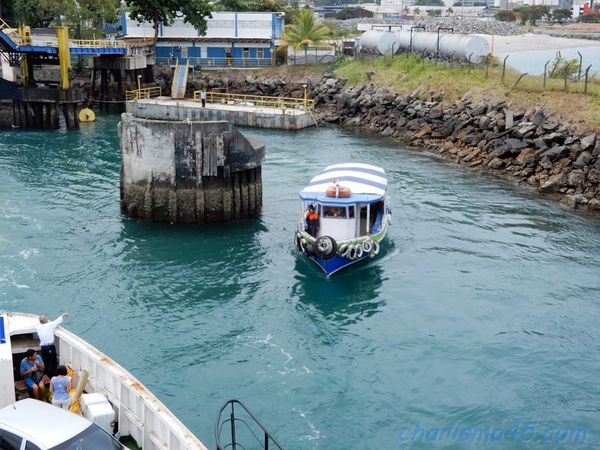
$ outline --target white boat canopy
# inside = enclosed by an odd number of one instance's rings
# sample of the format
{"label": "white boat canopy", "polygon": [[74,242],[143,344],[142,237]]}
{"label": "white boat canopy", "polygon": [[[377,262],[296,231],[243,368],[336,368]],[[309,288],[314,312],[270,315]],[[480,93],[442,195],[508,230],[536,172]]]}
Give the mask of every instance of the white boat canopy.
{"label": "white boat canopy", "polygon": [[376,166],[362,163],[343,163],[326,167],[320,174],[311,179],[307,186],[300,192],[301,198],[303,194],[312,193],[325,193],[328,187],[336,183],[344,187],[348,187],[353,194],[366,194],[382,196],[385,195],[387,188],[387,181],[384,169]]}

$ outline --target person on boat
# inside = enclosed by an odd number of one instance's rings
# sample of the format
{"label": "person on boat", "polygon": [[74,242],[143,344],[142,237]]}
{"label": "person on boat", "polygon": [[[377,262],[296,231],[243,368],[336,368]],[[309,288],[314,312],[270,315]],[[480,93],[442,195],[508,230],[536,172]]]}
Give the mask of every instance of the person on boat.
{"label": "person on boat", "polygon": [[54,344],[54,332],[57,326],[60,325],[69,314],[66,312],[50,323],[47,316],[43,315],[39,317],[40,324],[36,330],[40,341],[41,349],[41,356],[44,361],[46,361],[46,373],[49,377],[53,377],[56,373],[57,363],[56,348]]}
{"label": "person on boat", "polygon": [[343,209],[339,207],[334,207],[331,212],[333,217],[342,217],[343,215]]}
{"label": "person on boat", "polygon": [[315,207],[312,205],[310,205],[307,212],[305,216],[306,224],[306,230],[311,236],[316,237],[318,231],[319,225],[319,214],[315,211]]}
{"label": "person on boat", "polygon": [[34,398],[39,400],[46,401],[46,393],[43,379],[45,366],[41,357],[32,349],[28,349],[20,364],[20,373],[24,380],[28,388],[32,393]]}
{"label": "person on boat", "polygon": [[67,368],[63,365],[59,365],[56,370],[57,375],[53,377],[50,382],[50,391],[52,394],[52,404],[63,409],[69,410],[71,399],[69,392],[71,389],[71,377],[67,376]]}

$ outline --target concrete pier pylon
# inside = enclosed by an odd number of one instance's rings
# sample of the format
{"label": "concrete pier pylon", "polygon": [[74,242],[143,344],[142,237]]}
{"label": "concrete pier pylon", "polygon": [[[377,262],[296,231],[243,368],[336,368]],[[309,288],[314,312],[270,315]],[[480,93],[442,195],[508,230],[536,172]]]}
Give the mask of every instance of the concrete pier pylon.
{"label": "concrete pier pylon", "polygon": [[202,223],[224,221],[240,218],[258,216],[262,208],[262,187],[261,166],[265,152],[264,142],[245,137],[228,121],[200,122],[145,119],[124,112],[119,128],[122,157],[120,188],[121,207],[128,215],[154,221],[177,223]]}

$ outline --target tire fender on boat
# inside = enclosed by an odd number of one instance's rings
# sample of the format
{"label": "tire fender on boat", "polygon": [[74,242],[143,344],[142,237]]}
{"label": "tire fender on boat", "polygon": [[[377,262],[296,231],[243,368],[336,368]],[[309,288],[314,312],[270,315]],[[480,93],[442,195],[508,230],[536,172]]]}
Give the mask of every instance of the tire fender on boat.
{"label": "tire fender on boat", "polygon": [[365,253],[369,253],[372,251],[373,247],[373,245],[371,241],[369,240],[365,240],[362,244],[362,249],[364,252]]}
{"label": "tire fender on boat", "polygon": [[346,257],[351,260],[354,260],[356,257],[357,252],[357,248],[353,245],[349,245]]}
{"label": "tire fender on boat", "polygon": [[295,232],[294,237],[294,245],[299,249],[301,249],[300,244],[300,236],[299,232]]}
{"label": "tire fender on boat", "polygon": [[305,252],[307,256],[312,257],[316,254],[314,245],[310,243],[307,243],[305,246]]}
{"label": "tire fender on boat", "polygon": [[314,250],[316,255],[321,258],[325,259],[329,259],[333,257],[336,253],[337,244],[333,238],[329,236],[321,236],[315,241]]}
{"label": "tire fender on boat", "polygon": [[306,247],[307,241],[303,238],[302,237],[299,241],[299,247],[302,252],[306,253]]}
{"label": "tire fender on boat", "polygon": [[364,252],[362,247],[360,244],[356,246],[356,258],[358,259],[362,257]]}
{"label": "tire fender on boat", "polygon": [[380,245],[378,241],[373,241],[373,246],[372,255],[374,256],[378,254],[380,250]]}
{"label": "tire fender on boat", "polygon": [[340,245],[338,250],[338,254],[343,257],[347,253],[349,245],[346,243]]}

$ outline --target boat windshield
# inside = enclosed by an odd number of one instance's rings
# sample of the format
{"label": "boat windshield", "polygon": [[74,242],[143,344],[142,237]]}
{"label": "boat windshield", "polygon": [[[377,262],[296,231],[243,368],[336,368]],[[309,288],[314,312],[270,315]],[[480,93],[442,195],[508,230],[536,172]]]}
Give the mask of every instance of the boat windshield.
{"label": "boat windshield", "polygon": [[49,450],[123,450],[126,448],[104,430],[95,424],[91,424],[88,428],[66,441]]}

